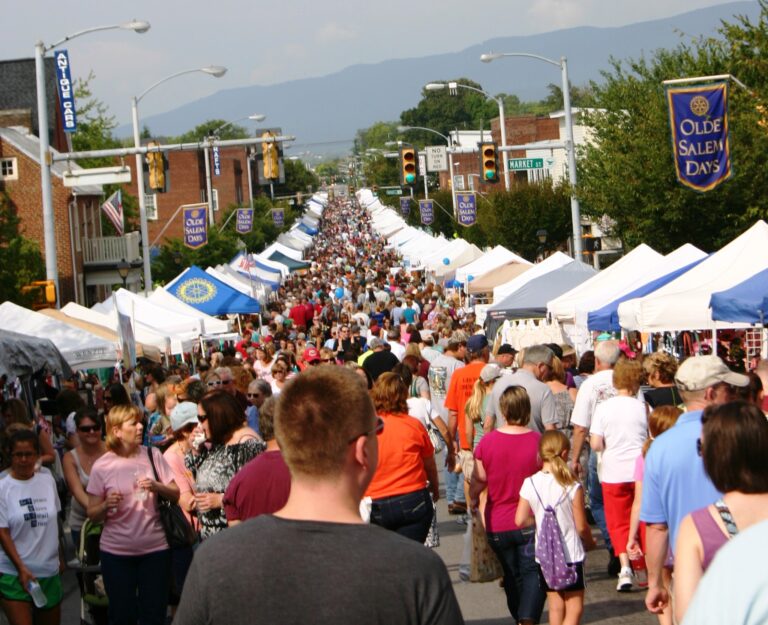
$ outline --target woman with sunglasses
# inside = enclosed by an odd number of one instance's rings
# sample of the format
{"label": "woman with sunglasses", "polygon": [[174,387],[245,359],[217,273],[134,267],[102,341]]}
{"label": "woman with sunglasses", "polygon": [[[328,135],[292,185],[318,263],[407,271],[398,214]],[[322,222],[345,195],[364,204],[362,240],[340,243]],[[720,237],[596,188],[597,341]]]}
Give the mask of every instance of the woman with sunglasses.
{"label": "woman with sunglasses", "polygon": [[[57,625],[60,621],[60,605],[62,598],[61,571],[64,565],[60,557],[57,520],[60,504],[54,479],[48,471],[35,471],[40,455],[39,439],[34,432],[21,427],[10,435],[9,444],[11,463],[9,475],[0,481],[0,595],[5,613],[11,625],[26,625],[34,622],[40,625]],[[33,608],[30,583],[38,584],[46,602],[42,608]],[[34,515],[37,523],[30,523],[30,514]]]}
{"label": "woman with sunglasses", "polygon": [[380,375],[373,386],[372,397],[376,410],[383,422],[383,431],[379,437],[378,466],[366,493],[372,499],[371,522],[422,543],[426,541],[434,512],[433,503],[439,499],[439,483],[433,448],[426,430],[419,421],[408,415],[408,388],[398,374],[387,372]]}
{"label": "woman with sunglasses", "polygon": [[84,406],[75,412],[75,424],[80,445],[64,455],[62,462],[65,479],[72,497],[68,521],[73,542],[77,549],[80,544],[80,533],[82,526],[86,519],[89,498],[86,490],[89,481],[91,470],[96,460],[106,453],[106,447],[102,439],[102,427],[101,422],[95,410]]}
{"label": "woman with sunglasses", "polygon": [[246,425],[245,415],[234,396],[224,390],[216,390],[206,394],[198,405],[198,418],[207,441],[198,447],[194,447],[185,457],[185,464],[195,477],[195,506],[200,524],[200,537],[205,539],[226,528],[228,523],[222,505],[223,495],[232,478],[247,462],[265,450],[265,445],[257,433]]}

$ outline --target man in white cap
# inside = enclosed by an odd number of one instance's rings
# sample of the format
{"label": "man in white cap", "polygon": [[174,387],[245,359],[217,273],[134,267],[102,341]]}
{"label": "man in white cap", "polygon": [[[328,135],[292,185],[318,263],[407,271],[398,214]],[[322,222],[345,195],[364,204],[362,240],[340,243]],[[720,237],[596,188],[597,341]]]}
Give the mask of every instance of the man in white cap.
{"label": "man in white cap", "polygon": [[681,521],[686,515],[719,499],[720,495],[706,474],[697,446],[702,427],[701,418],[704,409],[711,404],[725,403],[734,399],[733,387],[744,387],[750,382],[747,376],[733,372],[716,355],[690,357],[682,363],[675,376],[675,381],[686,408],[674,426],[656,439],[646,456],[640,519],[646,523],[646,556],[649,585],[645,603],[649,611],[658,614],[669,604],[669,597],[662,581],[662,571],[670,545],[674,553],[677,532]]}

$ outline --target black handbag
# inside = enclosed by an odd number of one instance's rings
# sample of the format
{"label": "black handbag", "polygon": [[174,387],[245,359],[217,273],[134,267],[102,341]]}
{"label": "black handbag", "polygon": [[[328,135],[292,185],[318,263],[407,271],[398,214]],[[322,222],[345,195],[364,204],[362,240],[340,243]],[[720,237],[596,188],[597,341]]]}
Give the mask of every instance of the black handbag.
{"label": "black handbag", "polygon": [[[157,505],[160,521],[171,549],[190,547],[196,543],[197,537],[196,533],[184,514],[180,506],[157,493]],[[154,461],[152,447],[147,448],[150,461],[156,481],[160,481]]]}

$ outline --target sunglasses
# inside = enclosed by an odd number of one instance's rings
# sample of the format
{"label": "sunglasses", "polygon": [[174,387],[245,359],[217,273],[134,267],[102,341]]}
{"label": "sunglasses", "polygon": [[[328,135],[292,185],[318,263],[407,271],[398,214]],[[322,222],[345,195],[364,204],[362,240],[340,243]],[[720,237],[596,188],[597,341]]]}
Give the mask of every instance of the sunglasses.
{"label": "sunglasses", "polygon": [[228,385],[232,383],[234,381],[232,380],[221,380],[221,384],[224,385]]}
{"label": "sunglasses", "polygon": [[204,423],[207,419],[208,418],[207,414],[198,414],[198,419],[199,423]]}
{"label": "sunglasses", "polygon": [[210,387],[213,387],[222,385],[223,382],[221,381],[211,381],[206,384]]}
{"label": "sunglasses", "polygon": [[78,426],[78,431],[84,433],[88,433],[97,432],[101,431],[101,426],[97,424],[97,425]]}
{"label": "sunglasses", "polygon": [[348,444],[352,444],[362,436],[368,436],[374,432],[377,436],[383,432],[385,424],[384,420],[379,416],[376,417],[376,422],[373,428],[349,439]]}
{"label": "sunglasses", "polygon": [[261,396],[261,394],[259,393],[247,393],[247,397],[252,398],[256,398]]}

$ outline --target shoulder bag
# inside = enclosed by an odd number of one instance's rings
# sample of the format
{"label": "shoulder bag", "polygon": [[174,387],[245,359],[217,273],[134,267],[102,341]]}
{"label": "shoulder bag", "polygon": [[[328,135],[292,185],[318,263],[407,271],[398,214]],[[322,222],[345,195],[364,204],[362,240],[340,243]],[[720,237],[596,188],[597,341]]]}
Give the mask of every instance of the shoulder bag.
{"label": "shoulder bag", "polygon": [[[159,517],[170,548],[173,549],[193,546],[197,540],[197,535],[178,504],[157,493],[156,495]],[[152,448],[148,447],[147,450],[156,482],[160,480],[154,461]]]}

